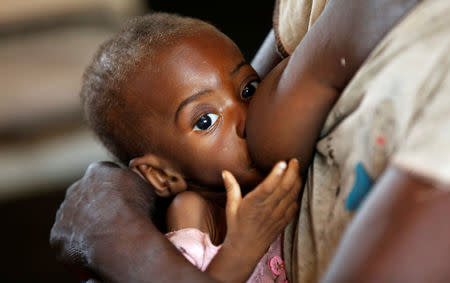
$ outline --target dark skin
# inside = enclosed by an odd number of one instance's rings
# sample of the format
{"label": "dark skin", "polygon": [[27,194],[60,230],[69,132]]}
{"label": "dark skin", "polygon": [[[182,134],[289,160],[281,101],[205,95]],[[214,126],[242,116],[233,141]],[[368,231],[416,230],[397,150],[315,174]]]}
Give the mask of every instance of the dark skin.
{"label": "dark skin", "polygon": [[[200,272],[184,258],[168,240],[157,229],[148,217],[149,204],[154,196],[151,186],[130,170],[123,169],[113,163],[107,162],[93,164],[88,168],[84,176],[69,188],[64,202],[56,217],[58,224],[52,229],[51,244],[60,251],[59,258],[70,266],[74,265],[83,269],[85,279],[92,277],[100,278],[106,282],[144,282],[148,281],[169,282],[214,282],[206,273]],[[178,268],[170,272],[161,273],[165,266],[174,265]],[[89,243],[90,253],[83,247],[83,243]],[[78,240],[66,241],[72,237],[72,233],[77,236]],[[84,233],[90,230],[94,233]],[[97,205],[86,205],[95,203]],[[111,184],[121,184],[116,186]]]}
{"label": "dark skin", "polygon": [[[348,228],[332,262],[322,281],[331,282],[448,282],[450,278],[450,271],[447,264],[450,258],[450,228],[447,217],[450,212],[450,194],[448,188],[437,188],[425,179],[390,165],[377,181],[373,193],[359,210],[357,215]],[[320,48],[323,57],[314,56],[315,50],[302,47],[309,44],[309,39],[322,35],[330,21],[335,23],[337,29],[342,28],[353,31],[346,34],[362,39],[367,37],[368,31],[358,25],[353,28],[340,18],[347,13],[359,15],[368,20],[375,20],[367,16],[370,11],[358,10],[366,7],[336,5],[331,12],[327,14],[329,6],[321,19],[290,58],[283,62],[271,72],[261,85],[249,109],[247,124],[248,141],[251,154],[257,161],[265,169],[274,159],[292,156],[309,160],[312,155],[307,143],[297,143],[298,136],[311,138],[313,145],[319,133],[311,136],[310,120],[290,119],[282,116],[298,108],[298,104],[308,99],[315,103],[314,99],[308,97],[310,90],[318,88],[323,95],[329,95],[330,99],[321,105],[312,105],[311,109],[331,109],[341,90],[352,77],[352,69],[358,68],[371,48],[360,48],[352,44],[352,40],[344,37],[334,37],[335,42],[344,49],[337,48],[324,41]],[[417,1],[392,1],[399,9],[390,13],[382,13],[383,1],[373,1],[376,6],[371,8],[381,12],[386,18],[378,27],[378,31],[385,30],[408,10],[415,5]],[[309,75],[322,75],[325,66],[334,70],[324,85],[317,84],[321,80],[302,81]],[[275,147],[271,138],[275,133],[284,140],[277,139],[277,147],[279,151],[268,154],[266,149]],[[382,34],[372,33],[366,42],[370,45]],[[338,65],[338,58],[346,58],[346,69]],[[281,120],[285,123],[278,123],[276,128],[272,127],[268,120]],[[294,61],[296,53],[311,60]],[[306,74],[293,79],[285,73]],[[325,118],[317,116],[316,125],[322,125]],[[263,84],[269,84],[273,87],[266,92]],[[333,38],[334,34],[327,34],[322,38]],[[323,65],[328,61],[337,62],[333,65]],[[308,108],[303,108],[302,115],[307,115]],[[359,21],[353,16],[352,21]],[[285,146],[278,146],[280,142]],[[281,65],[286,64],[285,69]]]}
{"label": "dark skin", "polygon": [[[448,222],[448,216],[450,212],[450,194],[448,188],[436,188],[426,180],[390,165],[386,170],[375,186],[373,192],[358,213],[349,227],[337,252],[336,256],[322,282],[450,282],[450,272],[448,265],[450,258],[450,226]],[[355,242],[359,246],[352,246]]]}
{"label": "dark skin", "polygon": [[[208,234],[216,245],[221,244],[221,249],[205,271],[212,277],[222,282],[240,282],[248,278],[259,260],[274,240],[296,213],[298,206],[297,201],[301,183],[298,173],[298,161],[292,160],[287,164],[283,161],[261,182],[262,176],[250,161],[244,130],[248,103],[259,81],[258,75],[244,59],[239,49],[230,39],[211,26],[203,25],[192,35],[187,35],[157,51],[155,55],[144,60],[125,85],[123,95],[129,108],[140,117],[132,126],[149,145],[149,152],[130,161],[130,168],[155,188],[155,193],[161,197],[175,196],[167,211],[166,224],[167,232],[188,228],[196,228]],[[253,190],[242,198],[240,184]]]}
{"label": "dark skin", "polygon": [[[205,189],[223,192],[222,170],[228,170],[236,177],[242,187],[253,187],[262,180],[262,175],[253,165],[248,152],[247,142],[245,138],[245,125],[248,103],[259,81],[259,77],[252,67],[246,62],[237,46],[225,35],[210,27],[202,27],[197,34],[180,39],[172,46],[163,48],[137,71],[124,87],[128,107],[141,116],[139,122],[133,125],[153,149],[134,159],[129,165],[142,174],[157,189],[161,196],[165,196],[165,188],[166,181],[184,181],[189,184],[201,185]],[[179,184],[178,191],[184,188]],[[169,175],[175,178],[168,179]]]}
{"label": "dark skin", "polygon": [[252,66],[256,71],[261,78],[265,78],[270,71],[282,60],[281,56],[278,53],[276,49],[276,43],[275,34],[272,28],[265,39],[263,43],[255,55],[251,63]]}
{"label": "dark skin", "polygon": [[[159,196],[164,197],[176,195],[168,209],[166,223],[168,232],[188,228],[196,228],[208,234],[216,245],[222,244],[221,249],[206,271],[212,277],[223,282],[239,282],[249,277],[255,265],[296,212],[298,195],[301,183],[298,173],[298,162],[292,160],[279,175],[277,169],[261,182],[262,175],[253,165],[249,157],[244,130],[248,103],[259,81],[259,77],[252,67],[246,62],[237,46],[226,36],[210,26],[203,26],[194,34],[178,39],[174,44],[166,46],[150,59],[146,59],[125,86],[124,96],[127,101],[127,107],[135,113],[139,113],[140,119],[133,126],[154,150],[130,161],[130,166],[153,186]],[[253,189],[244,198],[240,197],[240,185],[235,181],[233,174],[246,191]],[[228,178],[222,179],[222,170],[229,170]],[[227,189],[226,210],[223,205],[225,201],[224,181]]]}
{"label": "dark skin", "polygon": [[[283,230],[295,214],[298,208],[297,200],[301,185],[300,179],[298,175],[298,162],[294,159],[287,164],[283,161],[278,163],[263,182],[242,198],[239,185],[229,172],[225,171],[224,178],[225,188],[227,192],[226,217],[227,234],[220,250],[209,265],[206,271],[213,278],[221,282],[244,282],[249,278],[256,264],[274,240]],[[185,215],[181,219],[186,219]]]}
{"label": "dark skin", "polygon": [[[290,57],[286,58],[273,69],[262,82],[248,112],[247,121],[247,138],[252,159],[264,170],[268,170],[274,162],[294,156],[300,160],[301,173],[305,173],[314,153],[314,147],[325,119],[344,88],[376,45],[397,21],[419,1],[415,0],[406,0],[390,1],[386,0],[356,1],[340,0],[342,1],[331,1],[317,21]],[[301,119],[292,119],[292,113],[301,113]],[[341,64],[341,59],[345,59],[345,66]]]}
{"label": "dark skin", "polygon": [[[212,280],[188,264],[146,217],[145,207],[136,204],[135,198],[144,194],[148,187],[129,171],[105,165],[96,165],[89,170],[81,180],[72,186],[57,217],[51,240],[53,245],[64,259],[72,262],[77,257],[91,264],[85,265],[99,274],[107,281],[118,282],[144,282],[148,281],[171,282],[207,282]],[[332,282],[418,282],[429,281],[446,282],[450,280],[450,273],[446,265],[449,258],[450,230],[444,218],[450,211],[450,194],[436,189],[424,180],[391,166],[377,182],[374,192],[363,205],[348,230],[324,280]],[[342,23],[343,30],[337,29],[346,40],[346,45],[356,63],[350,67],[355,71],[370,50],[369,46],[364,46],[359,50],[348,37],[354,35],[354,39],[374,45],[417,1],[395,1],[398,9],[383,8],[384,1],[334,1],[325,10],[328,16],[321,16],[312,30],[295,52],[300,54],[305,53],[314,34],[323,38],[340,37],[329,33],[327,27],[351,19],[351,24]],[[311,74],[329,68],[340,68],[338,59],[343,56],[323,41],[315,50],[309,51],[313,56],[304,63],[304,67],[295,67],[293,58],[274,70],[265,81],[266,87],[272,89],[275,82],[281,82],[280,77],[298,79],[306,76],[306,65],[314,70]],[[351,78],[353,74],[335,77],[331,71],[323,95],[330,98],[323,104],[325,109],[336,100],[336,91]],[[269,160],[275,160],[285,155],[302,156],[302,160],[311,153],[302,154],[306,147],[300,149],[288,139],[286,148],[278,152],[263,151],[265,144],[260,145],[261,156],[266,155]],[[379,27],[369,34],[353,28],[361,27],[374,8],[371,3],[377,4]],[[109,229],[98,230],[90,225],[86,219],[97,220],[99,214],[108,216],[101,224]],[[84,245],[70,239],[72,233],[84,239],[84,243],[89,245],[91,253],[86,256]],[[267,97],[262,96],[259,105],[255,102],[255,109],[267,107]],[[285,95],[279,94],[275,96],[279,102],[274,108],[279,108],[283,97],[292,98],[292,92]],[[357,10],[361,17],[346,17],[350,11],[348,7]],[[384,228],[382,235],[372,233],[374,225]],[[258,135],[266,136],[270,130],[260,126]],[[258,144],[254,141],[255,150],[251,145],[252,155],[258,156]],[[84,199],[82,208],[75,206],[80,196]],[[176,266],[171,272],[161,273],[167,266]],[[331,51],[333,60],[320,60]],[[266,168],[270,167],[262,157],[259,166]],[[313,124],[321,126],[324,118],[319,117]],[[96,206],[88,206],[101,195],[105,199],[96,201]],[[76,220],[76,225],[70,225],[65,217]],[[417,196],[425,195],[432,196],[425,201]],[[336,62],[336,64],[325,68],[325,62]],[[399,268],[399,264],[407,263],[409,268]],[[360,247],[357,251],[350,247],[349,242],[353,242],[353,247]],[[304,85],[312,88],[317,86],[313,83]],[[311,142],[310,152],[315,141],[314,135]],[[102,182],[112,177],[111,183]],[[268,83],[271,75],[273,84]],[[337,2],[341,4],[331,8]],[[292,138],[298,139],[298,134]],[[100,236],[97,231],[103,231]],[[336,18],[331,17],[334,12]]]}

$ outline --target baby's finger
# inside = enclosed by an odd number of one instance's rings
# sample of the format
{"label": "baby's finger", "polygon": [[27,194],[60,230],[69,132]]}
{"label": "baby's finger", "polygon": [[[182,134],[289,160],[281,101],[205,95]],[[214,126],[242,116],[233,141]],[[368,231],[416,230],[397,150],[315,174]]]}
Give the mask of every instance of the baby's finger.
{"label": "baby's finger", "polygon": [[273,195],[274,201],[278,202],[282,199],[287,197],[290,195],[295,183],[298,182],[299,178],[299,164],[297,159],[294,158],[289,161],[288,167],[286,170],[286,172],[281,180],[279,185],[276,191]]}
{"label": "baby's finger", "polygon": [[296,200],[298,200],[298,196],[303,183],[299,173],[299,167],[298,161],[296,165],[296,172],[294,177],[293,184],[291,184],[291,189],[289,189],[289,193],[286,197],[289,199]]}
{"label": "baby's finger", "polygon": [[303,184],[302,180],[298,175],[298,177],[294,183],[292,188],[289,193],[288,198],[289,199],[297,201],[298,199],[299,194]]}
{"label": "baby's finger", "polygon": [[299,164],[298,159],[294,158],[289,161],[288,167],[284,176],[281,182],[281,186],[284,187],[288,187],[286,188],[292,187],[295,182],[299,179]]}
{"label": "baby's finger", "polygon": [[284,217],[285,225],[287,225],[292,219],[295,215],[297,215],[299,209],[299,205],[297,203],[293,203],[286,209]]}
{"label": "baby's finger", "polygon": [[275,188],[279,186],[282,179],[285,171],[287,167],[287,165],[285,161],[280,161],[274,166],[272,170],[262,183],[257,186],[251,193],[253,195],[257,195],[261,194],[264,198],[266,197],[275,191]]}
{"label": "baby's finger", "polygon": [[272,215],[271,221],[273,222],[273,226],[272,226],[275,230],[276,234],[280,233],[289,223],[296,215],[298,215],[299,204],[295,202],[292,202],[289,206],[285,208],[281,211],[278,206],[278,208],[276,212],[275,210]]}
{"label": "baby's finger", "polygon": [[240,187],[234,176],[229,172],[225,170],[222,173],[222,179],[223,177],[226,193],[227,198],[226,205],[226,212],[227,214],[236,215],[238,209],[242,198],[241,193]]}
{"label": "baby's finger", "polygon": [[293,203],[297,203],[299,202],[298,197],[300,190],[302,186],[302,183],[299,177],[294,183],[291,188],[290,188],[288,193],[278,200],[276,208],[280,208],[280,210],[284,210],[288,207]]}
{"label": "baby's finger", "polygon": [[300,178],[296,178],[295,182],[294,183],[287,194],[284,195],[281,199],[277,200],[276,204],[277,204],[273,210],[275,214],[277,213],[281,213],[284,211],[293,204],[297,204],[299,202],[298,197],[300,191],[302,186],[302,183]]}

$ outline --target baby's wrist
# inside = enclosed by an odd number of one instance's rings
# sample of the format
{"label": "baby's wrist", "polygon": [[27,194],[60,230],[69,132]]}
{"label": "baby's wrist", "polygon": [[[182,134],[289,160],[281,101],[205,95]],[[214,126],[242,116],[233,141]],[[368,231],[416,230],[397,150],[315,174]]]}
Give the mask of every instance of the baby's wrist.
{"label": "baby's wrist", "polygon": [[227,248],[230,252],[242,257],[247,261],[251,262],[255,260],[259,260],[263,256],[270,244],[268,240],[264,236],[266,235],[259,235],[257,238],[255,235],[251,236],[247,234],[246,236],[241,233],[234,234],[230,233],[227,233],[222,246],[227,246]]}
{"label": "baby's wrist", "polygon": [[220,282],[245,282],[250,276],[261,256],[256,255],[247,249],[242,248],[225,239],[219,252],[208,267],[206,271],[211,277]]}

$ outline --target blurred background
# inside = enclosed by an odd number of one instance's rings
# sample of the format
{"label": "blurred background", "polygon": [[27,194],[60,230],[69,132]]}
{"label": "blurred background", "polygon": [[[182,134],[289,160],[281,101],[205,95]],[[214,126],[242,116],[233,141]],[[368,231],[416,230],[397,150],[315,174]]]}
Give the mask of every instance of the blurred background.
{"label": "blurred background", "polygon": [[48,244],[49,232],[53,223],[56,211],[63,199],[66,188],[81,176],[90,162],[111,159],[84,124],[78,98],[82,72],[99,44],[115,32],[126,19],[152,11],[174,12],[207,20],[215,25],[234,40],[241,48],[246,59],[250,61],[271,27],[274,1],[240,0],[216,1],[123,0],[0,0],[0,223],[2,227],[0,237],[3,253],[0,259],[0,282],[80,282],[58,262]]}

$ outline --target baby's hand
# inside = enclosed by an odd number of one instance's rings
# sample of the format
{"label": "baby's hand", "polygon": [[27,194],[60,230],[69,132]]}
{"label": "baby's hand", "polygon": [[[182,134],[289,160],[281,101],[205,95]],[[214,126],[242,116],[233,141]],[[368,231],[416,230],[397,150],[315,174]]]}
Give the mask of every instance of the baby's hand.
{"label": "baby's hand", "polygon": [[242,198],[239,185],[236,180],[230,172],[224,171],[223,176],[227,193],[226,217],[227,219],[227,233],[224,244],[230,245],[238,251],[248,253],[254,255],[258,258],[262,257],[270,245],[283,230],[292,218],[298,209],[298,196],[301,186],[301,179],[299,175],[299,167],[297,159],[291,159],[288,165],[283,161],[276,164],[270,173],[263,182],[258,185],[255,189]]}
{"label": "baby's hand", "polygon": [[301,185],[298,162],[295,158],[289,162],[289,166],[283,161],[275,165],[268,177],[251,192],[242,198],[239,185],[231,173],[224,171],[223,176],[227,193],[226,217],[227,221],[227,235],[220,251],[211,263],[207,270],[212,277],[221,282],[242,282],[249,278],[255,266],[267,250],[270,245],[281,232],[298,210],[298,196]]}

